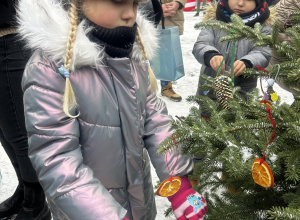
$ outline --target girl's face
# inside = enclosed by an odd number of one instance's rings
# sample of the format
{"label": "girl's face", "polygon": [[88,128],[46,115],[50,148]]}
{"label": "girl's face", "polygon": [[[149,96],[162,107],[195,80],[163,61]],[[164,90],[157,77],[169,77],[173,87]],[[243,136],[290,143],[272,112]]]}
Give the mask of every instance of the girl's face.
{"label": "girl's face", "polygon": [[138,6],[137,0],[83,0],[83,12],[85,16],[96,24],[103,27],[112,29],[121,26],[126,26],[131,27],[135,24]]}
{"label": "girl's face", "polygon": [[255,9],[256,8],[256,4],[255,0],[228,0],[228,4],[231,10],[235,12],[233,13],[239,14],[246,13],[251,11]]}

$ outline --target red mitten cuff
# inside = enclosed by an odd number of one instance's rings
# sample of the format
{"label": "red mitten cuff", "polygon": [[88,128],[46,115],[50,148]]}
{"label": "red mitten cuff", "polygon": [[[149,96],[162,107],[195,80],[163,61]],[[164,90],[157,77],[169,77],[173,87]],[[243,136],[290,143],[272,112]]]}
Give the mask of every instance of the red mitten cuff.
{"label": "red mitten cuff", "polygon": [[173,196],[168,197],[169,201],[171,202],[173,211],[177,219],[178,220],[202,220],[204,217],[206,212],[207,206],[207,205],[204,198],[197,192],[193,190],[192,186],[187,177],[183,177],[181,178],[182,182],[180,188]]}

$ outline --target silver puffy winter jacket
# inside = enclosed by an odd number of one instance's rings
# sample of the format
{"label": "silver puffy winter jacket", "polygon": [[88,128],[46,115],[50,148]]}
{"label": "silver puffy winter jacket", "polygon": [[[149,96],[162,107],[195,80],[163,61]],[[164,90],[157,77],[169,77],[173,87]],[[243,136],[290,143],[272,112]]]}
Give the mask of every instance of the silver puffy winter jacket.
{"label": "silver puffy winter jacket", "polygon": [[[64,60],[67,42],[69,22],[67,14],[57,0],[20,0],[19,13],[20,33],[27,41],[29,46],[36,50],[27,65],[22,82],[26,123],[29,139],[29,155],[41,183],[45,191],[53,212],[54,219],[89,220],[117,220],[125,217],[136,220],[147,220],[155,219],[156,211],[150,172],[150,159],[161,181],[169,177],[164,155],[157,155],[157,146],[167,137],[171,135],[173,131],[170,125],[171,117],[167,115],[167,110],[164,102],[151,93],[148,72],[145,64],[141,62],[141,54],[136,44],[130,58],[109,58],[99,46],[89,41],[82,21],[78,28],[77,38],[74,49],[74,62],[70,76],[70,80],[79,106],[72,114],[81,113],[77,119],[68,118],[63,111],[62,101],[65,84],[65,78],[59,73],[58,69]],[[149,56],[153,56],[157,41],[155,27],[138,14],[137,22],[144,40],[146,49]],[[182,176],[191,173],[193,164],[189,157],[180,155],[173,175]],[[174,165],[177,154],[168,156],[170,167]]]}

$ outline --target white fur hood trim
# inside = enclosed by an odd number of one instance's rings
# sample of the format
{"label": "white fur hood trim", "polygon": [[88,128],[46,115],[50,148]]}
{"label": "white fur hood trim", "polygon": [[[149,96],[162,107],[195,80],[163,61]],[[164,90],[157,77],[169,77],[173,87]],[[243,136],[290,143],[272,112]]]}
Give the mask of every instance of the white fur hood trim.
{"label": "white fur hood trim", "polygon": [[[62,0],[20,0],[18,13],[19,33],[22,38],[26,40],[28,47],[34,49],[41,49],[53,59],[63,63],[66,55],[66,51],[70,21],[67,10],[65,11],[62,4]],[[89,40],[86,35],[90,28],[84,28],[84,19],[78,26],[76,41],[74,46],[71,70],[79,67],[88,65],[93,67],[100,65],[104,54],[104,49]],[[143,42],[149,59],[153,58],[158,47],[158,32],[154,25],[139,13],[138,13],[136,21],[140,30]],[[142,55],[136,42],[133,47],[132,56],[133,59],[142,60]]]}

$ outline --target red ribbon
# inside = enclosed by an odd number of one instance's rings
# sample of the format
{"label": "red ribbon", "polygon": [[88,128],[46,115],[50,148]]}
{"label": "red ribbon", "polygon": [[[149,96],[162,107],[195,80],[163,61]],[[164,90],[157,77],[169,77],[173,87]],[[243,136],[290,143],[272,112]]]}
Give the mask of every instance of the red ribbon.
{"label": "red ribbon", "polygon": [[265,69],[259,66],[255,66],[255,68],[258,68],[256,69],[261,70],[269,74],[269,72]]}
{"label": "red ribbon", "polygon": [[[268,74],[270,73],[265,69],[259,66],[255,66],[255,68],[258,68],[256,69],[261,70]],[[260,77],[260,80],[261,90],[264,95],[264,92],[262,86],[262,81]]]}
{"label": "red ribbon", "polygon": [[267,144],[266,142],[266,146],[263,152],[263,156],[260,162],[261,165],[265,159],[265,152],[267,148],[268,145],[272,143],[275,138],[276,134],[276,125],[272,117],[271,113],[271,109],[267,106],[267,110],[269,115],[267,119],[266,120],[270,119],[273,126],[273,129],[271,137],[268,143],[267,138],[264,130],[265,137]]}
{"label": "red ribbon", "polygon": [[268,144],[272,143],[276,135],[276,125],[272,117],[271,113],[271,109],[267,106],[267,109],[269,116],[267,119],[267,120],[270,119],[272,123],[273,127],[272,135],[270,139]]}

